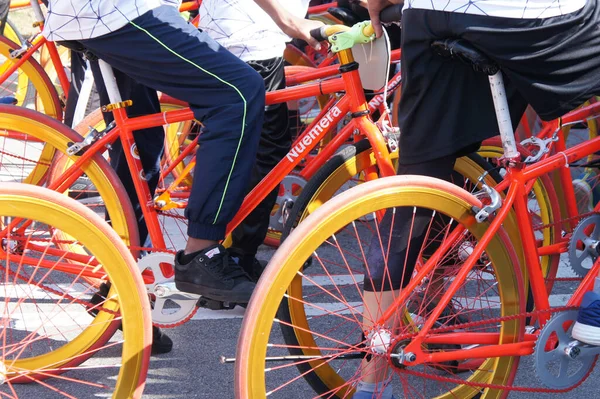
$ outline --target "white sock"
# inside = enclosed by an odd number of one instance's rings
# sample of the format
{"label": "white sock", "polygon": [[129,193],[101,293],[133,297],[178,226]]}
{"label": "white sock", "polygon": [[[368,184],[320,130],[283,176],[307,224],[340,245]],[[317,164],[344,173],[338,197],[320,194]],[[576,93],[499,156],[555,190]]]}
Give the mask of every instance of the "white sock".
{"label": "white sock", "polygon": [[381,399],[392,399],[393,390],[392,385],[390,380],[382,382],[376,383],[359,382],[357,385],[356,390],[374,394],[376,398]]}

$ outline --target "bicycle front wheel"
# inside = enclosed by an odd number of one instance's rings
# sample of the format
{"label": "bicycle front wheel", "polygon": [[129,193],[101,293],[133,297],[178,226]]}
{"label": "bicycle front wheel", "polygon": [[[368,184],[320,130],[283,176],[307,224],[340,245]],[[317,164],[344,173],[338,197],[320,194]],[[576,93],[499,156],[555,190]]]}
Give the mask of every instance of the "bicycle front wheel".
{"label": "bicycle front wheel", "polygon": [[[5,182],[0,188],[0,273],[3,301],[0,317],[2,323],[0,364],[2,380],[0,396],[14,398],[49,397],[53,396],[89,398],[99,396],[116,398],[141,398],[148,364],[151,338],[150,308],[139,271],[127,248],[104,220],[72,199],[41,187]],[[104,296],[97,296],[95,287],[88,282],[89,275],[112,284]],[[66,243],[61,237],[71,237]]]}
{"label": "bicycle front wheel", "polygon": [[[415,258],[415,274],[441,246],[454,230],[457,234],[434,267],[396,310],[392,332],[392,341],[414,332],[430,317],[435,301],[447,288],[490,225],[476,223],[471,208],[482,204],[465,191],[449,183],[433,179],[404,176],[382,179],[362,184],[335,197],[314,212],[296,228],[275,254],[260,280],[245,317],[238,345],[236,368],[236,394],[238,398],[282,397],[311,392],[303,383],[307,374],[316,374],[324,384],[317,397],[346,398],[351,396],[367,358],[378,364],[381,373],[392,378],[395,387],[411,396],[427,398],[501,398],[504,390],[481,389],[479,385],[493,382],[499,385],[510,385],[519,359],[510,357],[474,359],[456,363],[425,363],[415,367],[396,367],[389,356],[379,354],[369,343],[368,334],[377,317],[364,309],[375,310],[379,315],[388,307],[382,298],[392,292],[397,296],[401,291],[374,290],[378,303],[365,306],[364,282],[372,282],[374,270],[379,270],[381,276],[397,276],[398,270],[388,269],[388,258],[398,248],[403,248]],[[522,300],[523,285],[518,268],[518,260],[507,234],[502,229],[491,240],[484,253],[461,286],[455,291],[448,311],[433,322],[436,327],[451,329],[454,324],[474,323],[473,327],[460,329],[477,342],[478,333],[497,338],[497,343],[519,342],[523,329],[522,320],[500,320],[500,316],[514,315],[523,311]],[[403,237],[423,236],[422,242],[410,239],[406,245],[391,241],[396,214],[399,220],[410,220]],[[468,345],[450,342],[443,345],[428,345],[427,352],[449,352],[482,345],[482,341]],[[288,307],[299,313],[289,323],[277,317],[277,311],[287,302],[296,302],[300,306]],[[289,345],[281,336],[281,326],[293,330],[301,344]],[[286,290],[299,280],[303,288],[301,297],[290,294]],[[309,368],[305,373],[295,371],[301,363]],[[312,265],[303,271],[306,260],[312,257]],[[444,379],[449,373],[455,382],[449,383]],[[417,226],[414,214],[420,218]]]}

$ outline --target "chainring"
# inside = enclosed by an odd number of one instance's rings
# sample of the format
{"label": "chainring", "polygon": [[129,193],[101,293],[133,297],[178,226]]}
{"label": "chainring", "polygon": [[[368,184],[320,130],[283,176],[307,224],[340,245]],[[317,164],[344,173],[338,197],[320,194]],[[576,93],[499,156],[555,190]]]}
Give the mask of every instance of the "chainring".
{"label": "chainring", "polygon": [[578,310],[570,310],[557,313],[548,321],[538,337],[534,352],[534,363],[537,375],[543,384],[549,388],[562,389],[575,388],[589,375],[595,364],[596,356],[587,356],[583,350],[580,355],[574,358],[567,355],[567,351],[572,344],[578,342],[571,337],[571,331],[578,314]]}
{"label": "chainring", "polygon": [[284,192],[280,191],[274,207],[275,211],[271,214],[269,222],[269,230],[282,231],[286,222],[288,213],[304,188],[307,182],[306,180],[298,176],[292,175],[287,175],[281,183],[281,187]]}
{"label": "chainring", "polygon": [[[581,277],[585,277],[592,267],[594,262],[599,257],[596,248],[600,239],[600,214],[594,214],[581,220],[573,232],[569,244],[568,254],[570,266],[575,273]],[[583,249],[579,249],[577,245],[583,245]],[[588,229],[592,229],[591,233]]]}
{"label": "chainring", "polygon": [[141,272],[150,271],[154,278],[154,282],[145,284],[148,294],[151,299],[152,308],[151,313],[152,321],[155,326],[167,328],[172,328],[183,324],[192,318],[196,312],[198,308],[197,304],[199,299],[198,295],[190,294],[177,291],[175,287],[174,277],[166,277],[160,266],[164,263],[174,265],[174,256],[170,253],[150,253],[138,260],[138,266]]}

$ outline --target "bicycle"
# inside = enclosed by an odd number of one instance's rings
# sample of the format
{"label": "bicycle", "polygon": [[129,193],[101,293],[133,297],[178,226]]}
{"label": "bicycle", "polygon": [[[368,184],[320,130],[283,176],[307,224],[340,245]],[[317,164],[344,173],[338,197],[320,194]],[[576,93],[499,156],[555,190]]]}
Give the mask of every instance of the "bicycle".
{"label": "bicycle", "polygon": [[[113,172],[109,171],[102,155],[107,145],[121,136],[125,139],[124,148],[134,148],[130,130],[144,126],[193,120],[193,115],[189,109],[180,110],[137,118],[126,118],[124,106],[128,104],[113,96],[119,92],[112,85],[109,92],[116,102],[107,108],[114,112],[117,128],[91,134],[84,140],[77,137],[74,133],[58,123],[31,111],[16,107],[3,107],[0,113],[0,126],[11,126],[12,133],[26,134],[56,151],[57,155],[46,167],[52,165],[47,180],[48,187],[60,192],[67,192],[76,179],[85,174],[97,192],[97,201],[89,204],[100,213],[108,212],[113,229],[130,245],[136,256],[139,250],[163,252],[144,257],[144,267],[156,268],[161,263],[173,262],[172,253],[181,243],[171,232],[179,233],[182,212],[187,196],[187,190],[176,187],[179,183],[177,178],[149,203],[148,188],[144,181],[136,177],[141,176],[141,166],[135,156],[135,151],[126,151],[138,193],[142,204],[149,204],[144,211],[154,249],[139,247],[135,222],[122,186],[115,181]],[[346,91],[337,102],[333,99],[328,109],[322,112],[322,117],[315,119],[299,139],[298,144],[279,165],[247,198],[236,218],[229,226],[229,232],[269,192],[307,156],[309,152],[319,144],[319,138],[336,127],[348,112],[355,112],[355,118],[311,161],[311,165],[324,162],[338,147],[356,133],[368,137],[373,146],[381,173],[394,174],[385,138],[367,116],[367,106],[362,92],[358,72],[355,68],[347,68],[340,78],[286,89],[274,94],[282,101],[306,96]],[[178,313],[162,314],[163,309],[155,302],[153,317],[158,325],[173,327],[190,318],[197,308],[198,296],[184,296],[183,300],[177,303],[177,297],[172,297],[175,303],[184,305]],[[168,288],[170,274],[154,270],[156,280]],[[352,64],[352,56],[348,47],[339,52],[344,64]],[[354,31],[365,28],[365,24]],[[150,277],[147,282],[152,285]]]}
{"label": "bicycle", "polygon": [[[570,332],[582,294],[591,289],[600,269],[596,249],[599,227],[597,206],[591,214],[578,214],[569,166],[600,150],[598,137],[567,149],[562,128],[598,115],[600,108],[597,103],[572,112],[552,124],[549,136],[533,159],[523,160],[515,142],[505,100],[500,73],[494,63],[487,59],[492,90],[497,110],[504,156],[500,163],[506,173],[496,188],[484,183],[475,195],[444,181],[416,176],[387,177],[359,185],[339,195],[318,208],[293,230],[269,263],[248,306],[236,352],[236,398],[276,397],[307,390],[300,384],[304,378],[320,397],[350,398],[362,374],[374,373],[379,382],[396,377],[393,384],[408,396],[426,397],[503,398],[510,392],[565,392],[578,386],[592,370],[599,350],[570,339]],[[401,247],[417,261],[406,287],[392,291],[374,290],[375,303],[364,306],[363,281],[373,283],[369,263],[377,254],[385,260],[394,246],[390,234],[395,218],[409,220],[404,237],[423,233],[425,242]],[[534,181],[556,171],[563,185],[570,217],[555,222],[567,242],[540,247],[527,204]],[[539,257],[554,251],[564,252],[570,247],[580,261],[586,260],[590,265],[566,304],[551,305]],[[537,373],[545,387],[515,385],[514,380],[520,357],[533,355]],[[464,42],[443,41],[436,44],[470,59]],[[297,319],[291,323],[278,317],[280,307],[289,308],[288,302],[296,303]],[[293,331],[301,344],[290,345],[278,334],[281,326]],[[302,286],[303,296],[292,295],[286,289],[294,284]],[[391,272],[383,261],[384,282]],[[526,302],[530,288],[534,306]],[[309,269],[304,269],[307,258],[313,260]],[[300,373],[289,372],[300,367]],[[555,149],[554,155],[544,150]]]}
{"label": "bicycle", "polygon": [[[47,189],[30,185],[4,182],[0,186],[0,277],[2,281],[1,331],[0,396],[10,398],[55,395],[86,398],[98,395],[108,395],[113,398],[141,398],[149,362],[151,337],[150,308],[140,274],[127,248],[104,220],[76,201]],[[112,287],[101,296],[96,293],[96,285],[110,280]],[[66,246],[76,256],[67,259],[61,256]]]}

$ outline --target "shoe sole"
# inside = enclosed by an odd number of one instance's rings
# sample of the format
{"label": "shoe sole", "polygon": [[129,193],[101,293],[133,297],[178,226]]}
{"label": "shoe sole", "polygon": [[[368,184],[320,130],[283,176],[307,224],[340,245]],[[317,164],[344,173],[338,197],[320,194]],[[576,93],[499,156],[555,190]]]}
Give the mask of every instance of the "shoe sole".
{"label": "shoe sole", "polygon": [[249,296],[233,292],[228,293],[223,291],[217,291],[212,288],[200,286],[192,283],[175,281],[176,288],[180,291],[196,294],[209,299],[223,302],[232,303],[247,304],[251,298]]}
{"label": "shoe sole", "polygon": [[596,346],[600,346],[600,327],[591,326],[576,322],[573,328],[572,333],[572,337],[577,340],[588,344]]}

